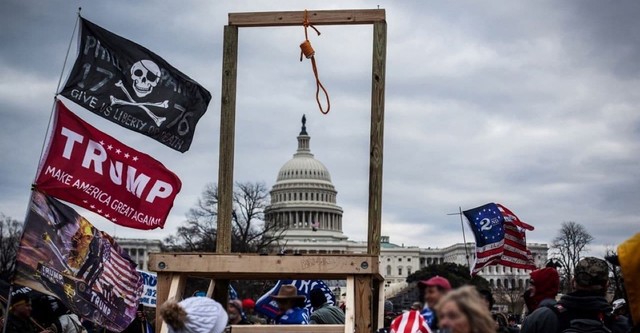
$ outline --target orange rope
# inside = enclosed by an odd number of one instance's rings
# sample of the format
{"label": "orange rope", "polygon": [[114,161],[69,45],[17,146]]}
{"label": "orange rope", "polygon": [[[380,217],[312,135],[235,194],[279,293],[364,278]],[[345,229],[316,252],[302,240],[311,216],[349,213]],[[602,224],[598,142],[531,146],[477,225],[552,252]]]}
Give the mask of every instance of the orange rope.
{"label": "orange rope", "polygon": [[[307,10],[305,10],[303,23],[305,36],[305,41],[300,44],[301,52],[300,57],[300,61],[304,60],[303,59],[303,54],[307,59],[311,59],[312,69],[316,79],[316,100],[320,110],[323,114],[327,114],[330,110],[330,101],[329,96],[327,91],[323,85],[320,81],[319,77],[316,63],[314,55],[316,54],[308,38],[307,28],[310,27],[315,30],[319,37],[320,32],[312,25],[308,19],[308,14]],[[321,104],[319,95],[321,88],[324,93],[325,97],[326,97],[327,107],[326,111],[324,111]]]}

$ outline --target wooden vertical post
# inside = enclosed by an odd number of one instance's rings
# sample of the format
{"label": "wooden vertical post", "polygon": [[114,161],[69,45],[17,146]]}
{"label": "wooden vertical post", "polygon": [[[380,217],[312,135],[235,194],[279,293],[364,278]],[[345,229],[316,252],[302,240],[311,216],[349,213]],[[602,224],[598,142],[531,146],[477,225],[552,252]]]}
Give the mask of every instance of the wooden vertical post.
{"label": "wooden vertical post", "polygon": [[[383,146],[384,127],[385,85],[386,55],[386,21],[378,21],[373,24],[374,28],[373,35],[372,84],[371,99],[370,157],[369,182],[368,240],[367,252],[370,255],[380,256],[381,213],[382,207]],[[374,282],[372,277],[356,279],[356,286],[361,294],[358,294],[359,304],[356,309],[356,332],[377,331],[378,320],[374,320],[382,309],[378,308],[379,300],[379,293],[374,292]],[[368,311],[368,315],[364,313]]]}
{"label": "wooden vertical post", "polygon": [[355,297],[357,301],[355,305],[355,333],[369,333],[374,331],[372,317],[373,319],[372,296],[372,280],[371,276],[355,276]]}
{"label": "wooden vertical post", "polygon": [[370,146],[369,192],[368,231],[368,254],[373,255],[380,255],[380,243],[382,190],[383,158],[384,118],[385,84],[386,42],[386,22],[374,22],[372,76],[371,113]]}
{"label": "wooden vertical post", "polygon": [[[167,278],[170,279],[169,286],[167,292],[169,296],[178,297],[175,301],[180,301],[179,297],[183,294],[186,283],[187,276],[183,274],[177,273],[171,274],[166,274]],[[160,317],[160,312],[157,308],[156,315],[156,319],[157,319],[156,323],[160,323],[158,327],[158,333],[168,333],[168,326],[164,323]],[[156,302],[158,306],[164,303],[160,303]]]}
{"label": "wooden vertical post", "polygon": [[[221,102],[220,142],[219,159],[218,192],[218,211],[216,245],[216,253],[231,253],[231,247],[233,196],[233,183],[235,126],[238,44],[238,27],[226,25],[224,29],[223,58]],[[228,297],[228,280],[220,280],[216,282],[214,291],[215,299],[222,304],[226,304]]]}

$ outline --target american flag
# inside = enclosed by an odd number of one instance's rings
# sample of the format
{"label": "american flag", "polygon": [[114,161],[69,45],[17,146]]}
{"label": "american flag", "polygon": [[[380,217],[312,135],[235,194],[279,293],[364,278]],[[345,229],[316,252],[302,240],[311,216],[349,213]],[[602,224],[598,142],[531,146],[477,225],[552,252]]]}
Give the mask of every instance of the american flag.
{"label": "american flag", "polygon": [[137,306],[138,300],[142,292],[143,288],[142,278],[136,270],[136,264],[132,262],[128,256],[124,253],[117,244],[110,244],[106,239],[102,239],[103,245],[102,257],[103,261],[103,269],[96,283],[99,292],[108,300],[113,300],[118,297],[123,298],[126,304],[133,307]]}
{"label": "american flag", "polygon": [[528,269],[535,269],[533,258],[530,251],[527,248],[526,242],[525,229],[533,230],[532,226],[521,221],[518,217],[505,207],[499,204],[490,203],[485,205],[469,210],[463,212],[467,218],[476,240],[476,260],[471,273],[475,274],[483,268],[487,266],[499,264],[509,267]]}
{"label": "american flag", "polygon": [[391,333],[431,333],[431,331],[425,320],[418,310],[410,310],[400,315],[393,320],[390,326]]}

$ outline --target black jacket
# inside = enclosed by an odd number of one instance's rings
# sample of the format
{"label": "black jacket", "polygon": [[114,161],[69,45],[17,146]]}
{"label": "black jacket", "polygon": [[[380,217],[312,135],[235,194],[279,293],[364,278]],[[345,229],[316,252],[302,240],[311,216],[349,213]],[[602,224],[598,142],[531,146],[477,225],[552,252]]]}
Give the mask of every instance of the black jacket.
{"label": "black jacket", "polygon": [[[562,297],[558,303],[559,306],[565,309],[569,314],[571,319],[596,319],[603,314],[607,314],[611,313],[612,308],[605,298],[593,292],[587,291],[578,291],[568,294]],[[552,307],[540,307],[528,316],[525,320],[522,327],[521,333],[549,333],[561,331],[563,329],[557,314]],[[613,333],[626,333],[627,330],[619,331],[613,323],[606,323],[610,329],[614,328]]]}

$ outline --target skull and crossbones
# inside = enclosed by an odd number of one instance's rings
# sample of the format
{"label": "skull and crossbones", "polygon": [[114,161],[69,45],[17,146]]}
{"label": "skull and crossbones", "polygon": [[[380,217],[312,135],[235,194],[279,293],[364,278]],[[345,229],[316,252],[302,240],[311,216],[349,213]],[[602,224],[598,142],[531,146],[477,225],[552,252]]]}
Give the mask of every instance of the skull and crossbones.
{"label": "skull and crossbones", "polygon": [[[132,65],[131,70],[131,78],[133,81],[133,90],[138,97],[144,97],[151,93],[158,83],[160,79],[161,72],[159,67],[155,63],[150,60],[140,60]],[[122,100],[110,95],[111,105],[137,106],[142,109],[153,119],[157,126],[160,126],[166,119],[166,117],[160,117],[149,110],[148,106],[164,108],[168,108],[168,100],[161,102],[154,103],[150,102],[138,102],[134,100],[129,92],[126,88],[121,80],[120,80],[114,84],[121,89],[127,97],[128,101]]]}

